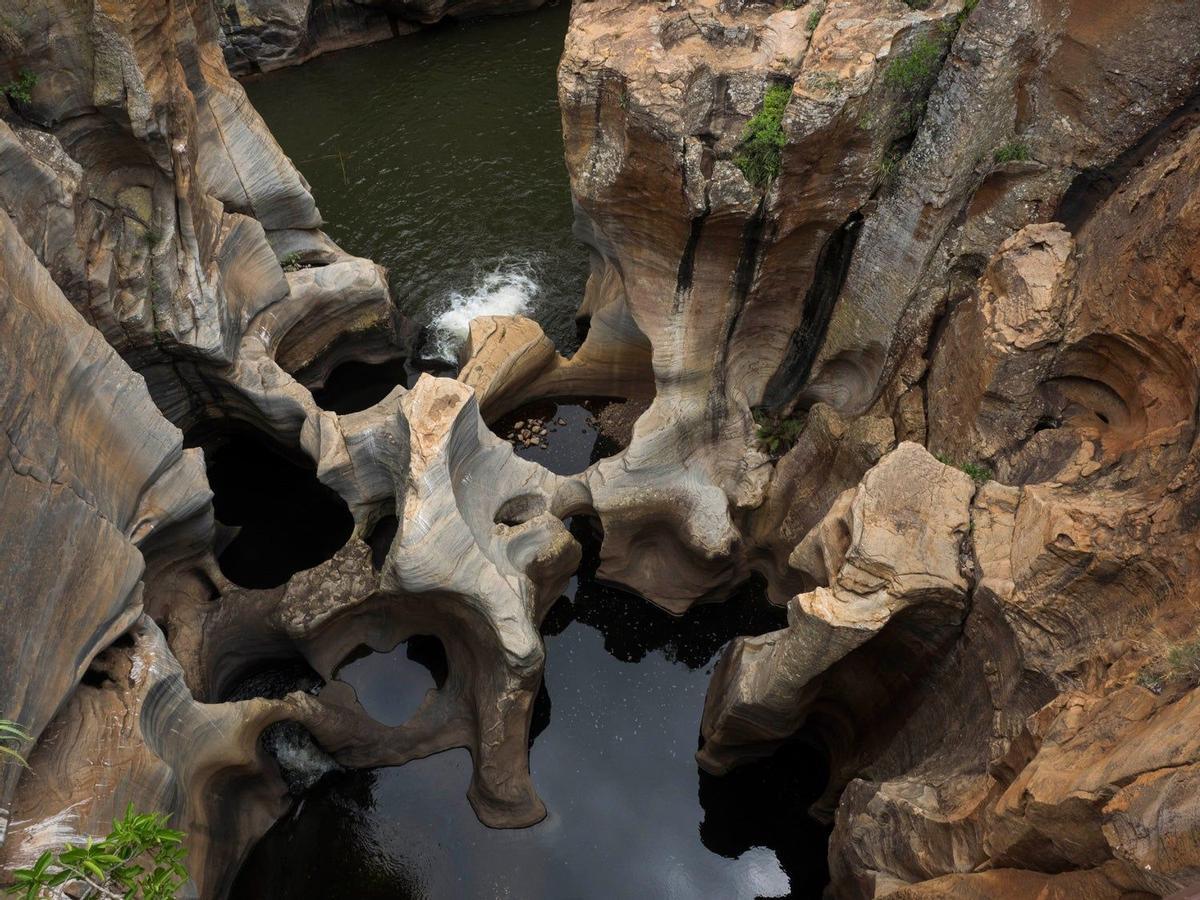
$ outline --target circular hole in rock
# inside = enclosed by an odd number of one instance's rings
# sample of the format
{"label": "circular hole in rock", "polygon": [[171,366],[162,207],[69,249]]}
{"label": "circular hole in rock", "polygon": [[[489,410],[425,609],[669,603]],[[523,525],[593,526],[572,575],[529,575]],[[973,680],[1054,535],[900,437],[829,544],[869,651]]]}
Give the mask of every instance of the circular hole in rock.
{"label": "circular hole in rock", "polygon": [[354,523],[348,508],[336,492],[319,482],[314,464],[304,457],[289,452],[254,431],[230,426],[219,428],[199,428],[189,432],[187,445],[204,447],[209,483],[214,495],[214,512],[219,523],[240,529],[217,556],[221,571],[233,582],[245,588],[272,588],[284,583],[297,572],[317,566],[334,555],[350,538]]}
{"label": "circular hole in rock", "polygon": [[386,652],[377,652],[362,644],[342,662],[335,672],[335,678],[351,686],[364,710],[381,725],[395,726],[404,724],[420,706],[430,688],[441,688],[448,676],[448,662],[442,642],[432,635],[415,635]]}
{"label": "circular hole in rock", "polygon": [[419,373],[411,369],[403,358],[373,363],[352,360],[342,363],[332,370],[321,386],[310,389],[314,400],[322,409],[342,415],[354,413],[367,409],[383,400],[400,384],[410,388]]}
{"label": "circular hole in rock", "polygon": [[628,445],[634,422],[648,406],[648,402],[603,398],[570,399],[537,401],[523,406],[489,424],[492,431],[512,444],[518,456],[538,463],[556,474],[565,475],[578,474],[599,460],[613,455]]}

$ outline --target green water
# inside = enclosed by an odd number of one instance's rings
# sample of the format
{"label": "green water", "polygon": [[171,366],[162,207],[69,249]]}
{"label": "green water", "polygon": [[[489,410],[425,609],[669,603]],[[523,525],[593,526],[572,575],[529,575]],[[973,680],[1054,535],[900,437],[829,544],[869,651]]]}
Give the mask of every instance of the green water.
{"label": "green water", "polygon": [[246,91],[279,142],[310,183],[331,237],[348,251],[386,265],[399,309],[425,323],[440,319],[443,350],[452,350],[453,336],[462,337],[471,314],[523,312],[538,320],[559,348],[569,353],[577,344],[573,319],[586,279],[587,253],[571,234],[573,211],[563,152],[555,73],[567,27],[569,6],[565,2],[534,14],[454,23],[376,45],[326,55],[299,67],[278,71],[248,82]]}

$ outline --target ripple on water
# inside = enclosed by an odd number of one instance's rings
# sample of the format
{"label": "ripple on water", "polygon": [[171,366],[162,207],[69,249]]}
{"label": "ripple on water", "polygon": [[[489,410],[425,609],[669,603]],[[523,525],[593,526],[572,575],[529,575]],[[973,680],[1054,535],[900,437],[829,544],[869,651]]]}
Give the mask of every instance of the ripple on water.
{"label": "ripple on water", "polygon": [[574,319],[587,277],[587,252],[572,235],[573,205],[564,161],[555,69],[563,46],[569,10],[565,3],[534,14],[450,24],[401,39],[335,53],[248,81],[247,93],[277,139],[310,183],[330,235],[349,252],[373,259],[387,268],[400,310],[424,323],[451,312],[445,331],[465,335],[461,321],[466,310],[531,313],[563,353],[577,347]]}

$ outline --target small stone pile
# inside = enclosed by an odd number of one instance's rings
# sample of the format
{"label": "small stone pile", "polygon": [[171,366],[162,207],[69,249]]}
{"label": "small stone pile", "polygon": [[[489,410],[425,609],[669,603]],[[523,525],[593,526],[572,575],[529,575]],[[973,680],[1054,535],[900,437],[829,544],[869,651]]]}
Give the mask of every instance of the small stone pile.
{"label": "small stone pile", "polygon": [[[535,417],[515,421],[505,438],[514,444],[514,446],[548,448],[548,433],[558,429],[546,427],[551,421],[550,417],[543,419]],[[560,417],[555,424],[562,427],[568,423]]]}

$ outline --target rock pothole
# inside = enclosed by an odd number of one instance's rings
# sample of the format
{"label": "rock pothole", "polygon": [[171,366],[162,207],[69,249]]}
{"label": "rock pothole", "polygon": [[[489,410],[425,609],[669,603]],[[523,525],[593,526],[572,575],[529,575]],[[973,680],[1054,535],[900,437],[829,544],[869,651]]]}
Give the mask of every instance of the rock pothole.
{"label": "rock pothole", "polygon": [[217,427],[199,426],[188,433],[187,444],[204,448],[209,484],[213,491],[216,520],[237,531],[217,555],[222,573],[237,585],[248,588],[276,588],[296,573],[327,561],[351,537],[354,521],[343,499],[317,479],[315,466],[300,454],[290,452],[245,426],[224,425]]}

